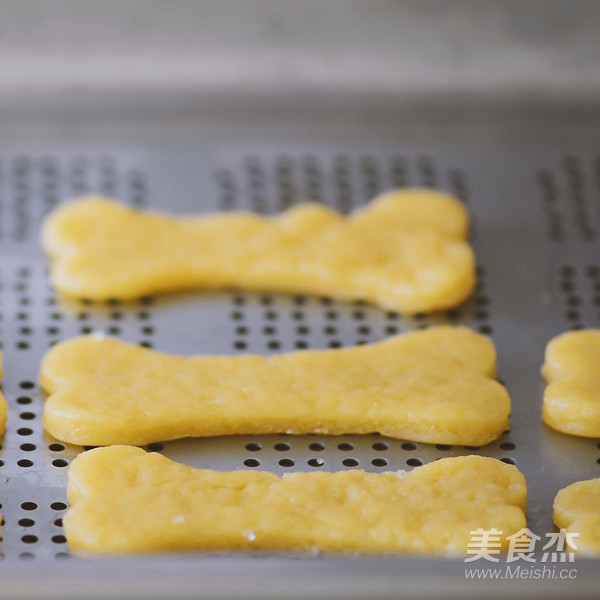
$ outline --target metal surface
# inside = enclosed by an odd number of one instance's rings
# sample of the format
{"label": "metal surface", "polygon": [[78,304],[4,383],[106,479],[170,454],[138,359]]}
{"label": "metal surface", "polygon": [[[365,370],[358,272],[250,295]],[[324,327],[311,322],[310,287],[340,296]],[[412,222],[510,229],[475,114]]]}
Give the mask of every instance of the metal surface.
{"label": "metal surface", "polygon": [[597,34],[600,6],[593,0],[439,0],[308,0],[288,4],[273,0],[168,0],[105,0],[100,5],[67,0],[0,0],[0,112],[13,117],[25,115],[20,125],[41,112],[54,119],[61,117],[65,127],[83,113],[94,118],[126,114],[126,121],[160,107],[163,114],[220,112],[233,105],[260,110],[266,103],[288,113],[326,104],[332,112],[365,105],[378,108],[434,101],[446,108],[450,99],[460,104],[511,102],[522,106],[528,103],[596,107],[600,86],[600,41]]}
{"label": "metal surface", "polygon": [[[242,436],[172,442],[150,448],[186,464],[219,469],[266,469],[278,472],[363,468],[370,471],[408,469],[441,457],[475,453],[511,461],[525,473],[529,486],[529,526],[540,535],[552,530],[551,507],[556,490],[568,483],[600,474],[598,440],[569,437],[543,428],[540,417],[543,383],[539,375],[545,342],[569,328],[600,325],[600,154],[590,145],[528,148],[406,147],[399,143],[332,145],[318,138],[309,143],[239,141],[184,151],[101,148],[12,150],[1,153],[0,212],[1,339],[4,356],[4,391],[9,403],[9,425],[0,450],[0,511],[3,517],[0,571],[0,597],[162,596],[167,588],[171,597],[340,597],[424,597],[437,592],[449,597],[470,597],[496,589],[491,582],[465,582],[461,560],[400,558],[396,559],[172,556],[93,562],[69,557],[60,521],[65,509],[66,466],[81,449],[60,444],[42,432],[43,397],[36,383],[40,360],[52,343],[94,330],[170,353],[274,353],[297,349],[337,347],[378,340],[395,333],[444,322],[467,324],[492,336],[499,354],[499,375],[514,401],[510,432],[485,448],[441,447],[375,436]],[[345,211],[362,204],[384,188],[407,185],[440,187],[462,198],[473,215],[472,238],[479,264],[479,283],[473,298],[464,306],[443,314],[406,318],[358,303],[346,304],[321,298],[223,292],[194,292],[144,299],[132,304],[62,303],[50,289],[37,239],[41,217],[64,198],[96,190],[137,206],[186,213],[243,208],[272,213],[309,197]],[[578,561],[579,579],[568,587],[570,596],[594,594],[596,562]],[[565,595],[560,582],[504,582],[522,595]]]}

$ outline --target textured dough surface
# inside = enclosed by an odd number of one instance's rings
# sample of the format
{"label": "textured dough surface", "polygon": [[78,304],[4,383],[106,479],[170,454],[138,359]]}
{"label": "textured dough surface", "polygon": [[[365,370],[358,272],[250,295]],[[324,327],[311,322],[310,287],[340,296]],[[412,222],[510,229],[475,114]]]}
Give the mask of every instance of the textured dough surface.
{"label": "textured dough surface", "polygon": [[237,287],[241,289],[326,295],[342,299],[364,299],[387,308],[409,313],[442,309],[457,305],[471,293],[475,282],[473,253],[467,242],[468,214],[458,201],[445,194],[431,190],[406,190],[387,193],[347,218],[315,202],[299,205],[275,217],[265,217],[243,212],[182,218],[134,210],[102,197],[87,197],[60,207],[46,220],[41,240],[52,261],[51,275],[55,287],[63,294],[102,300],[111,298],[130,299],[153,293],[182,289]]}
{"label": "textured dough surface", "polygon": [[68,498],[71,506],[64,519],[65,530],[71,551],[92,553],[132,553],[175,550],[231,551],[249,549],[292,552],[437,553],[465,554],[471,530],[497,528],[509,535],[525,526],[526,482],[517,468],[495,459],[476,456],[446,458],[415,469],[409,473],[349,471],[333,473],[289,473],[280,477],[270,472],[248,471],[222,472],[196,469],[176,463],[158,454],[127,446],[111,446],[80,454],[69,469]]}
{"label": "textured dough surface", "polygon": [[491,340],[467,328],[443,326],[397,336],[375,344],[333,350],[305,351],[267,357],[251,355],[178,357],[164,354],[108,338],[88,336],[65,341],[52,347],[42,362],[41,385],[50,394],[45,407],[44,423],[49,433],[63,441],[81,445],[140,444],[186,437],[236,434],[297,433],[370,433],[376,431],[388,436],[432,443],[481,445],[496,439],[507,428],[511,401],[504,387],[495,380],[496,356]]}
{"label": "textured dough surface", "polygon": [[556,337],[549,342],[546,348],[543,373],[548,384],[545,390],[543,408],[543,419],[546,424],[562,432],[585,437],[600,437],[600,330],[584,330],[565,333]]}
{"label": "textured dough surface", "polygon": [[600,555],[600,479],[593,479],[574,483],[560,490],[556,496],[554,503],[554,521],[557,526],[565,529],[569,532],[579,533],[576,543],[578,553],[590,555]]}

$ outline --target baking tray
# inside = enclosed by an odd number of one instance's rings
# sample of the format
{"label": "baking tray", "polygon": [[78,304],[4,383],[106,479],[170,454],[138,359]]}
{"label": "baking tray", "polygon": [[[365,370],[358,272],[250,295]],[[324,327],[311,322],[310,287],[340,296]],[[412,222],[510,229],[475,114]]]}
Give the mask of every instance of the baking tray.
{"label": "baking tray", "polygon": [[[499,379],[507,386],[513,402],[511,429],[495,442],[480,448],[432,445],[372,436],[234,436],[153,444],[147,448],[197,468],[266,470],[277,472],[358,469],[376,472],[412,468],[442,457],[475,454],[495,457],[519,467],[529,482],[529,527],[540,535],[552,531],[551,506],[556,491],[568,483],[600,474],[600,440],[569,437],[543,427],[540,417],[543,383],[539,374],[545,342],[561,331],[600,324],[600,154],[590,149],[515,149],[510,153],[494,150],[403,146],[396,143],[363,144],[255,142],[201,146],[188,150],[79,147],[71,149],[0,152],[0,338],[4,355],[4,392],[9,404],[9,421],[0,452],[0,511],[4,519],[0,552],[0,597],[295,597],[375,598],[409,596],[475,597],[492,591],[499,583],[465,581],[461,559],[391,558],[173,555],[142,558],[83,560],[70,556],[61,523],[66,506],[67,466],[82,448],[59,443],[42,431],[43,398],[37,382],[40,360],[52,344],[94,330],[165,352],[183,354],[279,353],[306,348],[335,348],[380,340],[390,335],[442,323],[465,324],[492,337],[499,354]],[[115,197],[135,207],[167,210],[177,214],[246,209],[270,215],[309,198],[345,212],[363,204],[380,191],[403,186],[427,186],[446,190],[460,198],[473,216],[471,238],[477,255],[478,287],[469,302],[448,312],[406,317],[358,302],[344,303],[325,298],[237,292],[188,292],[142,299],[134,303],[75,301],[65,302],[55,296],[47,277],[47,266],[37,241],[42,216],[64,199],[94,191]],[[594,595],[596,561],[578,560],[578,579],[568,587],[570,595]],[[523,595],[564,595],[563,581],[502,582]]]}

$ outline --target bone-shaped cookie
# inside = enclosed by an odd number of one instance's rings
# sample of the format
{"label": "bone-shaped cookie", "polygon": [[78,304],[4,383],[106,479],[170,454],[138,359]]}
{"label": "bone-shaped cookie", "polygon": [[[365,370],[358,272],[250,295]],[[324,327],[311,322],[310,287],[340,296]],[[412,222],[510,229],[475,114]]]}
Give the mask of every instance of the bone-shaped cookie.
{"label": "bone-shaped cookie", "polygon": [[560,335],[549,342],[546,348],[543,373],[548,383],[544,394],[543,419],[546,424],[562,432],[585,437],[600,437],[600,340],[600,330],[584,330],[570,332]]}
{"label": "bone-shaped cookie", "polygon": [[[569,533],[577,533],[577,538],[571,538],[579,554],[600,556],[600,479],[593,479],[574,483],[560,490],[554,500],[554,521],[557,526],[564,529]],[[566,547],[565,552],[571,552],[572,548]]]}
{"label": "bone-shaped cookie", "polygon": [[347,217],[315,203],[302,204],[272,218],[241,212],[189,218],[178,218],[156,213],[142,213],[102,197],[88,197],[59,207],[45,222],[42,238],[43,246],[51,258],[51,274],[54,285],[62,294],[97,299],[119,298],[130,299],[153,293],[182,289],[236,287],[240,289],[315,294],[344,299],[363,299],[390,309],[410,313],[446,308],[457,305],[471,293],[475,282],[473,253],[467,242],[468,214],[459,202],[448,195],[431,190],[407,190],[388,193]]}
{"label": "bone-shaped cookie", "polygon": [[476,456],[446,458],[415,469],[408,474],[391,472],[374,474],[361,471],[289,473],[281,477],[269,472],[249,471],[222,472],[196,469],[176,463],[159,454],[128,446],[113,446],[89,451],[78,456],[69,468],[68,495],[70,507],[64,519],[65,531],[71,551],[85,553],[136,553],[185,550],[225,551],[250,549],[287,552],[440,553],[465,555],[471,530],[498,528],[507,536],[525,527],[526,482],[519,470],[496,459]]}
{"label": "bone-shaped cookie", "polygon": [[375,344],[333,350],[305,351],[268,357],[254,355],[175,357],[108,338],[81,337],[55,345],[42,360],[41,384],[49,394],[43,419],[48,432],[62,441],[84,445],[130,444],[137,445],[186,437],[234,434],[299,433],[368,433],[376,431],[388,436],[432,443],[482,445],[498,437],[508,425],[510,399],[505,388],[492,378],[495,373],[495,349],[489,339],[466,328],[442,327],[397,336]]}

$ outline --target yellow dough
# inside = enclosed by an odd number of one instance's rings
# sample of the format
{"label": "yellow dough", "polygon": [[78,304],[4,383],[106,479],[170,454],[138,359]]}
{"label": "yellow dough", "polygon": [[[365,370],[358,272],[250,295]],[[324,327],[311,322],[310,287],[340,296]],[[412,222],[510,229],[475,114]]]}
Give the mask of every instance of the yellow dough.
{"label": "yellow dough", "polygon": [[560,335],[549,342],[546,349],[543,373],[548,383],[544,394],[543,419],[546,424],[562,432],[585,437],[600,437],[600,330],[581,330]]}
{"label": "yellow dough", "polygon": [[525,527],[526,482],[517,468],[492,458],[473,456],[442,459],[409,472],[367,473],[363,471],[348,471],[333,473],[289,473],[281,477],[269,472],[245,471],[223,472],[196,469],[176,463],[158,454],[127,446],[113,446],[82,453],[69,469],[68,498],[71,507],[64,518],[65,533],[72,551],[84,553],[134,553],[185,550],[227,551],[250,550],[298,552],[427,553],[465,555],[471,530],[498,528],[507,536]]}
{"label": "yellow dough", "polygon": [[[6,400],[0,391],[0,437],[4,434],[6,428],[7,412],[8,407]],[[0,352],[0,382],[2,379],[3,374],[2,371],[2,355]]]}
{"label": "yellow dough", "polygon": [[443,326],[397,336],[375,344],[332,350],[294,352],[277,356],[199,356],[187,358],[167,355],[108,338],[85,336],[55,345],[42,362],[41,385],[49,394],[43,419],[48,432],[62,441],[81,445],[142,444],[185,437],[285,432],[302,434],[313,432],[334,434],[379,432],[388,436],[432,443],[482,445],[495,439],[507,428],[511,401],[505,388],[493,379],[496,365],[495,350],[491,340],[469,329]]}
{"label": "yellow dough", "polygon": [[347,218],[316,203],[306,203],[270,218],[242,212],[178,218],[156,213],[142,213],[101,197],[86,197],[59,207],[48,218],[43,228],[42,243],[52,261],[51,276],[57,289],[63,294],[101,300],[110,298],[131,299],[154,293],[181,289],[237,287],[241,289],[316,294],[343,299],[363,299],[393,310],[409,313],[448,308],[458,304],[470,295],[475,283],[473,252],[467,242],[468,213],[456,199],[435,190],[390,191]]}
{"label": "yellow dough", "polygon": [[[600,555],[600,479],[593,479],[574,483],[559,491],[554,502],[554,521],[558,527],[563,528],[568,532],[579,533],[575,541],[578,553],[589,555]],[[569,547],[566,551],[572,551]]]}

